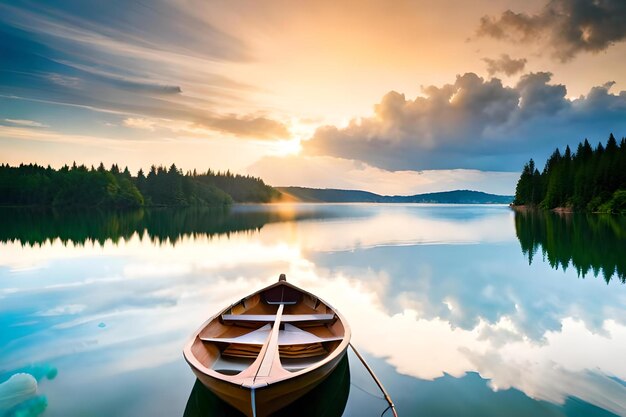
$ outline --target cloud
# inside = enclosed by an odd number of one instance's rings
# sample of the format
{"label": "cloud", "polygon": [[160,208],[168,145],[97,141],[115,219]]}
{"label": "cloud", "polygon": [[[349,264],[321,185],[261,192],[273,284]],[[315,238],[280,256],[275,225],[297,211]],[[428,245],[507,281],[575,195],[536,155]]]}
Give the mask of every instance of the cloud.
{"label": "cloud", "polygon": [[[129,78],[101,72],[93,71],[84,67],[80,69],[72,67],[71,63],[67,63],[67,70],[74,71],[78,73],[82,72],[82,77],[87,76],[91,82],[96,81],[122,90],[142,93],[161,94],[178,94],[183,91],[180,86],[172,85],[167,85],[136,80]],[[73,88],[82,88],[85,86],[83,78],[74,76],[69,76],[56,73],[50,73],[43,76],[53,83],[64,87]]]}
{"label": "cloud", "polygon": [[232,114],[231,115],[204,119],[204,124],[211,128],[244,137],[248,137],[262,139],[285,139],[290,137],[291,135],[286,125],[278,121],[266,117],[249,115],[245,116],[239,116]]}
{"label": "cloud", "polygon": [[[602,325],[605,335],[592,331],[581,321],[570,318],[563,318],[557,331],[549,331],[544,334],[545,343],[537,344],[527,339],[522,339],[508,343],[495,349],[490,349],[481,354],[462,348],[475,367],[480,370],[481,376],[490,380],[489,385],[495,390],[505,390],[513,387],[519,389],[532,398],[563,405],[568,397],[575,397],[619,415],[626,414],[626,387],[607,374],[608,369],[615,373],[615,366],[606,359],[614,356],[616,340],[623,340],[626,336],[626,327],[607,319]],[[586,346],[584,350],[571,350],[570,346]]]}
{"label": "cloud", "polygon": [[100,152],[102,147],[108,147],[123,150],[117,146],[130,141],[122,141],[106,137],[74,134],[68,134],[52,130],[38,128],[34,128],[29,126],[3,126],[0,122],[0,137],[5,138],[10,138],[16,140],[28,141],[47,142],[57,144],[66,143],[74,147],[89,145],[96,147]]}
{"label": "cloud", "polygon": [[240,137],[259,139],[285,139],[290,138],[291,134],[287,126],[282,123],[263,116],[256,116],[252,115],[242,116],[233,114],[226,116],[204,116],[195,118],[195,121],[176,120],[139,117],[131,117],[124,119],[122,123],[125,127],[153,131],[160,129],[175,133],[180,133],[188,135],[194,135],[205,136],[212,130],[234,135]]}
{"label": "cloud", "polygon": [[153,131],[157,125],[157,121],[153,119],[130,117],[132,118],[127,118],[123,120],[123,125],[127,127],[139,129],[149,130]]}
{"label": "cloud", "polygon": [[303,151],[309,155],[324,155],[357,160],[387,170],[412,170],[461,168],[494,171],[516,171],[530,156],[539,159],[548,155],[555,147],[574,143],[586,137],[592,140],[604,140],[611,131],[619,135],[626,131],[626,91],[616,95],[609,92],[612,83],[592,88],[588,95],[571,100],[564,85],[550,83],[552,74],[545,72],[525,74],[514,87],[505,86],[498,78],[484,79],[473,73],[458,76],[453,84],[423,87],[421,95],[412,100],[395,91],[388,92],[374,108],[374,116],[352,120],[347,127],[325,126],[318,128],[310,140],[303,142]]}
{"label": "cloud", "polygon": [[[250,59],[250,53],[244,42],[218,28],[203,18],[202,13],[197,13],[198,3],[193,7],[187,2],[157,0],[148,5],[138,2],[128,2],[124,0],[112,0],[104,4],[88,4],[78,1],[71,2],[60,8],[53,2],[44,3],[27,0],[17,0],[0,6],[7,19],[11,19],[11,25],[31,31],[53,36],[56,44],[62,40],[110,49],[143,51],[156,50],[185,54],[219,60],[244,61]],[[124,14],[118,13],[123,9]]]}
{"label": "cloud", "polygon": [[39,128],[45,128],[49,127],[49,126],[39,122],[31,120],[21,119],[10,119],[6,118],[8,119],[4,119],[2,124],[9,126],[16,127]]}
{"label": "cloud", "polygon": [[622,0],[582,1],[575,0],[550,0],[538,14],[517,13],[511,10],[507,10],[497,17],[485,15],[481,18],[478,30],[478,35],[491,37],[497,39],[525,43],[543,42],[553,50],[553,56],[563,61],[569,60],[581,52],[599,52],[605,50],[615,43],[626,39],[626,3]]}
{"label": "cloud", "polygon": [[502,54],[499,58],[495,59],[485,58],[482,60],[487,63],[487,70],[489,75],[492,76],[498,73],[503,73],[510,76],[523,71],[527,61],[525,58],[516,59],[512,59],[508,54]]}
{"label": "cloud", "polygon": [[85,310],[86,306],[82,304],[70,304],[66,305],[58,306],[46,310],[37,312],[33,315],[44,317],[51,316],[74,315],[78,314]]}

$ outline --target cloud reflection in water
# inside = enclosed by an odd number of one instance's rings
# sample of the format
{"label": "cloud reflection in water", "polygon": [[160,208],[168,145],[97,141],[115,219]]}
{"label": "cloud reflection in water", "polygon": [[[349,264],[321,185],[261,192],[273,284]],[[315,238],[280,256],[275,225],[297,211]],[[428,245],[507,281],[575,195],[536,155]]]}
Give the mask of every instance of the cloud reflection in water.
{"label": "cloud reflection in water", "polygon": [[[190,377],[179,364],[182,342],[209,314],[286,272],[293,282],[325,298],[345,314],[353,328],[354,342],[372,355],[383,358],[400,373],[429,380],[448,374],[459,377],[475,370],[496,390],[515,388],[534,398],[560,404],[572,396],[621,415],[626,415],[626,387],[617,380],[626,380],[626,366],[621,359],[626,342],[625,295],[617,282],[577,278],[575,271],[555,271],[540,261],[529,266],[517,244],[512,213],[505,207],[359,206],[327,206],[333,215],[265,223],[255,232],[208,235],[183,235],[175,243],[159,242],[137,233],[117,242],[65,244],[57,240],[30,247],[11,240],[0,244],[0,370],[32,363],[59,363],[73,379],[72,386],[174,366],[173,381]],[[51,394],[68,386],[60,383],[50,385]],[[295,212],[302,208],[291,206],[278,208]],[[90,373],[81,373],[76,364],[89,368]]]}

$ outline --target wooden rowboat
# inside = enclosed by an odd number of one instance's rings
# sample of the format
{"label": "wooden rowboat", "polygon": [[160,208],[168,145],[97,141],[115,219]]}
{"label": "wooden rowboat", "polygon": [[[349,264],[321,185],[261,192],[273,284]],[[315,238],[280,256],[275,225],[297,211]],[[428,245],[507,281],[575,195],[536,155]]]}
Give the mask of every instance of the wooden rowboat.
{"label": "wooden rowboat", "polygon": [[248,416],[255,417],[264,417],[298,399],[323,381],[333,370],[344,356],[350,341],[351,331],[342,315],[316,296],[286,282],[283,273],[278,282],[248,296],[223,310],[205,322],[184,347],[183,354],[198,379],[216,395]]}

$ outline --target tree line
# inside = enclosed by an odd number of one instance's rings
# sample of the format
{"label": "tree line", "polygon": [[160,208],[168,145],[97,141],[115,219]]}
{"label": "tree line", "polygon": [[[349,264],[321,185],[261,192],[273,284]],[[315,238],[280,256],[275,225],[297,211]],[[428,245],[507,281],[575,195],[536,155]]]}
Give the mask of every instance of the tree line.
{"label": "tree line", "polygon": [[517,184],[514,205],[524,205],[550,209],[561,207],[594,212],[626,212],[626,138],[622,138],[619,144],[612,133],[604,146],[600,141],[594,149],[586,138],[573,153],[568,145],[563,153],[557,148],[547,161],[541,173],[532,159],[524,166],[519,180]]}
{"label": "tree line", "polygon": [[228,171],[224,173],[208,170],[204,173],[189,171],[185,174],[173,163],[169,168],[153,165],[146,175],[141,168],[136,176],[132,176],[127,167],[123,170],[115,163],[108,169],[101,163],[97,168],[74,163],[71,167],[66,165],[57,170],[49,166],[45,167],[35,164],[22,164],[16,167],[5,164],[0,164],[0,206],[76,206],[91,207],[96,206],[119,207],[162,206],[187,206],[200,205],[221,206],[236,202],[270,202],[281,194],[259,178],[232,174]]}

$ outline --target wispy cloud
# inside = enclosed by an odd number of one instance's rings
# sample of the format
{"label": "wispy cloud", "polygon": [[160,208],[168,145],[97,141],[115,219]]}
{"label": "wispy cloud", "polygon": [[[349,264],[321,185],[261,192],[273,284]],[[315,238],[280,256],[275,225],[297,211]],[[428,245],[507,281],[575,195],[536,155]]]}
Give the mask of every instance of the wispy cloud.
{"label": "wispy cloud", "polygon": [[153,119],[139,118],[127,118],[123,120],[123,125],[127,127],[141,129],[149,130],[153,131],[157,125],[157,121]]}
{"label": "wispy cloud", "polygon": [[45,128],[49,127],[48,125],[35,121],[31,120],[19,119],[4,119],[4,124],[10,126],[24,127],[39,128]]}
{"label": "wispy cloud", "polygon": [[82,304],[69,304],[67,305],[63,305],[52,308],[46,310],[40,311],[34,314],[36,316],[47,317],[52,316],[75,315],[80,313],[85,310],[86,306]]}
{"label": "wispy cloud", "polygon": [[[163,118],[197,125],[209,130],[237,137],[257,139],[284,139],[290,136],[287,125],[259,111],[233,111],[233,103],[244,104],[248,98],[238,92],[249,92],[251,87],[220,74],[220,61],[238,62],[249,59],[243,42],[219,30],[193,13],[192,9],[176,2],[155,2],[148,6],[138,3],[119,4],[126,12],[122,15],[111,16],[116,4],[102,5],[75,3],[62,10],[51,5],[34,6],[26,0],[10,4],[0,4],[0,29],[2,33],[0,48],[3,52],[4,72],[7,76],[0,85],[0,95],[84,107],[97,111],[125,115],[125,119]],[[183,85],[192,86],[193,94],[186,94]]]}
{"label": "wispy cloud", "polygon": [[[121,151],[125,151],[129,149],[129,144],[133,142],[140,143],[137,141],[116,139],[108,137],[91,135],[69,134],[48,129],[34,128],[30,126],[4,126],[0,124],[0,137],[4,140],[12,140],[24,142],[38,142],[59,145],[57,146],[77,145],[95,150],[107,149]],[[141,141],[147,145],[155,141]]]}

